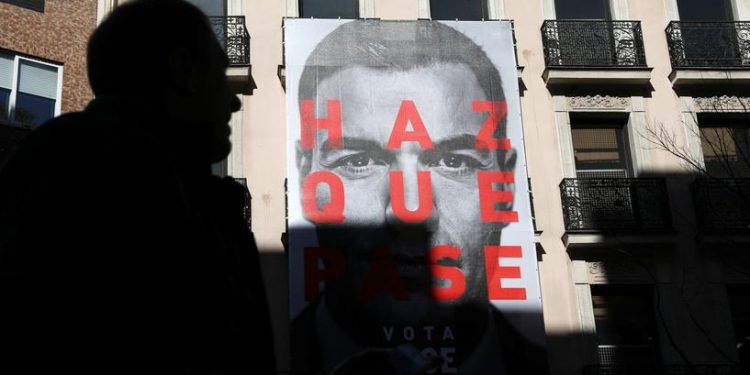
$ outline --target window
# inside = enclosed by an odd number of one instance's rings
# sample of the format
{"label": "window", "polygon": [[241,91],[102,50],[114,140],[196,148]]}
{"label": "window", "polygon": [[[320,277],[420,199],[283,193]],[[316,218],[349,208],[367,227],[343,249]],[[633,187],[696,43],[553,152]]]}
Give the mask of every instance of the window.
{"label": "window", "polygon": [[718,65],[723,66],[743,66],[743,58],[741,50],[745,49],[743,40],[738,39],[738,34],[742,32],[735,28],[735,24],[725,23],[733,20],[730,0],[715,0],[711,1],[699,0],[677,0],[680,21],[695,22],[695,23],[682,23],[680,29],[685,58],[691,61],[691,65],[702,66]]}
{"label": "window", "polygon": [[750,285],[732,285],[727,287],[727,291],[732,319],[739,361],[743,368],[750,368]]}
{"label": "window", "polygon": [[571,128],[577,178],[623,178],[629,176],[629,159],[626,145],[627,137],[625,129],[625,118],[602,118],[590,117],[585,114],[571,114]]}
{"label": "window", "polygon": [[699,117],[701,142],[702,149],[706,171],[711,177],[726,178],[750,178],[750,120],[734,117]]}
{"label": "window", "polygon": [[204,12],[207,16],[212,17],[223,17],[227,16],[227,6],[226,1],[208,0],[187,0],[187,2],[193,4]]}
{"label": "window", "polygon": [[733,19],[730,0],[714,0],[710,1],[702,0],[677,0],[679,15],[681,21],[732,21]]}
{"label": "window", "polygon": [[25,8],[40,12],[44,12],[44,7],[45,3],[44,0],[0,0],[0,2],[16,5]]}
{"label": "window", "polygon": [[555,0],[556,19],[576,19],[580,20],[584,19],[588,20],[590,19],[607,20],[611,19],[608,0]]}
{"label": "window", "polygon": [[58,114],[60,110],[60,102],[59,98],[61,86],[62,67],[0,52],[0,120],[4,120],[27,125],[39,125]]}
{"label": "window", "polygon": [[639,286],[593,285],[591,289],[593,309],[595,321],[598,358],[599,366],[620,366],[624,365],[635,366],[641,365],[646,366],[660,363],[659,355],[656,325],[652,299],[654,291],[652,287]]}
{"label": "window", "polygon": [[614,63],[613,58],[618,57],[617,44],[613,22],[601,22],[611,20],[609,0],[555,0],[555,4],[557,24],[557,31],[562,60],[568,64],[588,66],[608,66]]}
{"label": "window", "polygon": [[359,2],[356,0],[300,0],[299,7],[299,11],[300,17],[307,18],[311,17],[318,18],[338,18],[353,19],[358,18],[359,10]]}
{"label": "window", "polygon": [[462,20],[480,20],[489,18],[487,9],[486,0],[431,0],[430,3],[431,18],[437,20],[453,20],[457,19]]}

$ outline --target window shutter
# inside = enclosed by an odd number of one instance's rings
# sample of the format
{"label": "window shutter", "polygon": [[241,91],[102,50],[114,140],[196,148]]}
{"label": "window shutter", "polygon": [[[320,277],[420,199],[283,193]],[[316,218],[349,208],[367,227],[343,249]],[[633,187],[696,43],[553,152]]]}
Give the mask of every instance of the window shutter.
{"label": "window shutter", "polygon": [[8,3],[19,6],[25,8],[40,12],[44,12],[44,8],[45,2],[44,0],[0,0],[0,2]]}
{"label": "window shutter", "polygon": [[13,73],[14,58],[11,56],[0,54],[0,88],[11,89]]}
{"label": "window shutter", "polygon": [[58,73],[56,68],[41,64],[22,60],[20,66],[20,70],[19,91],[29,94],[43,97],[51,99],[56,99],[57,95],[57,89]]}

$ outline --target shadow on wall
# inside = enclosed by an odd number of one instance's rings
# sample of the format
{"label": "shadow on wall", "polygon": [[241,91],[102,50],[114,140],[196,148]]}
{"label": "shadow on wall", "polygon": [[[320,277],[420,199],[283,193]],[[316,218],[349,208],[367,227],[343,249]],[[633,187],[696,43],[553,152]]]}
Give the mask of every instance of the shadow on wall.
{"label": "shadow on wall", "polygon": [[478,366],[505,366],[509,373],[545,373],[547,362],[553,374],[740,374],[748,372],[748,291],[750,287],[750,257],[742,250],[749,239],[745,179],[712,179],[689,174],[642,174],[640,178],[578,179],[570,190],[561,188],[568,236],[597,233],[607,238],[595,246],[569,245],[567,250],[572,262],[583,262],[593,276],[587,282],[576,282],[578,297],[589,298],[584,304],[577,300],[581,315],[590,315],[582,332],[547,332],[541,342],[523,328],[542,322],[539,314],[498,310],[487,302],[488,290],[485,255],[481,251],[461,253],[445,247],[435,251],[433,233],[423,225],[349,226],[323,226],[291,234],[296,238],[316,238],[321,245],[307,248],[297,267],[308,274],[299,293],[309,304],[292,308],[295,319],[290,319],[288,258],[281,249],[261,249],[261,258],[272,311],[280,373],[311,373],[326,369],[365,346],[390,347],[405,343],[413,344],[425,355],[440,358],[442,367],[435,373],[450,373],[475,364],[473,354],[485,349],[493,354]]}

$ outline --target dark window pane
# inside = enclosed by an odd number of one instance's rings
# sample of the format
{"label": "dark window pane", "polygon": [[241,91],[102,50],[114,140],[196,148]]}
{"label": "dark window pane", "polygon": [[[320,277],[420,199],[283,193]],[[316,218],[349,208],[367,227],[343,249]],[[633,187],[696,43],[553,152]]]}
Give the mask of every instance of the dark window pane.
{"label": "dark window pane", "polygon": [[227,15],[226,0],[188,0],[186,1],[196,6],[199,8],[208,16],[222,17]]}
{"label": "dark window pane", "polygon": [[627,140],[623,123],[625,119],[612,119],[578,118],[573,117],[571,121],[571,128],[575,162],[578,178],[592,177],[609,178],[617,178],[628,177],[628,164]]}
{"label": "dark window pane", "polygon": [[680,18],[681,21],[729,21],[733,20],[731,8],[730,0],[677,0]]}
{"label": "dark window pane", "polygon": [[658,350],[656,325],[652,300],[653,290],[649,287],[619,287],[603,286],[592,286],[591,290],[595,321],[599,358],[599,364],[608,366],[658,363]]}
{"label": "dark window pane", "polygon": [[746,125],[722,126],[703,127],[700,129],[701,133],[701,143],[706,170],[712,177],[750,177],[750,127]]}
{"label": "dark window pane", "polygon": [[750,285],[735,285],[727,287],[731,314],[739,360],[743,368],[750,368]]}
{"label": "dark window pane", "polygon": [[351,19],[358,18],[358,10],[359,6],[357,0],[300,0],[300,17],[307,18],[307,17],[322,18],[342,18]]}
{"label": "dark window pane", "polygon": [[40,125],[54,116],[55,106],[55,100],[23,93],[19,92],[16,98],[15,116],[14,120],[17,122],[33,125]]}
{"label": "dark window pane", "polygon": [[10,95],[10,89],[0,88],[0,119],[8,119]]}
{"label": "dark window pane", "polygon": [[476,20],[487,19],[487,9],[484,0],[430,0],[431,14],[431,18],[438,20],[452,20],[456,19],[465,20]]}
{"label": "dark window pane", "polygon": [[0,2],[8,3],[40,12],[44,12],[44,7],[45,3],[44,0],[0,0]]}
{"label": "dark window pane", "polygon": [[556,19],[611,19],[607,0],[555,0]]}

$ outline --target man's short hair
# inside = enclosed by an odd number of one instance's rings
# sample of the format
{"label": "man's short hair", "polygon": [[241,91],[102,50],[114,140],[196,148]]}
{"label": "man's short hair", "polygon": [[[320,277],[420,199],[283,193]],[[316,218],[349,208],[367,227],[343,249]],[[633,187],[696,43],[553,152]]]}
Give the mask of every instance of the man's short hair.
{"label": "man's short hair", "polygon": [[178,48],[185,49],[199,61],[208,63],[210,37],[216,39],[206,16],[195,6],[182,0],[135,0],[118,7],[103,21],[90,38],[88,46],[88,72],[90,84],[95,95],[122,94],[146,94],[149,89],[162,87],[168,74],[169,55]]}
{"label": "man's short hair", "polygon": [[[327,35],[315,48],[308,57],[300,79],[298,96],[299,100],[315,99],[318,84],[338,72],[351,67],[364,67],[381,70],[401,72],[423,67],[428,67],[438,64],[464,64],[474,73],[486,96],[486,100],[503,101],[505,97],[499,72],[482,48],[462,33],[447,25],[433,21],[381,21],[359,20],[343,24]],[[499,136],[504,136],[505,126],[498,126]]]}

